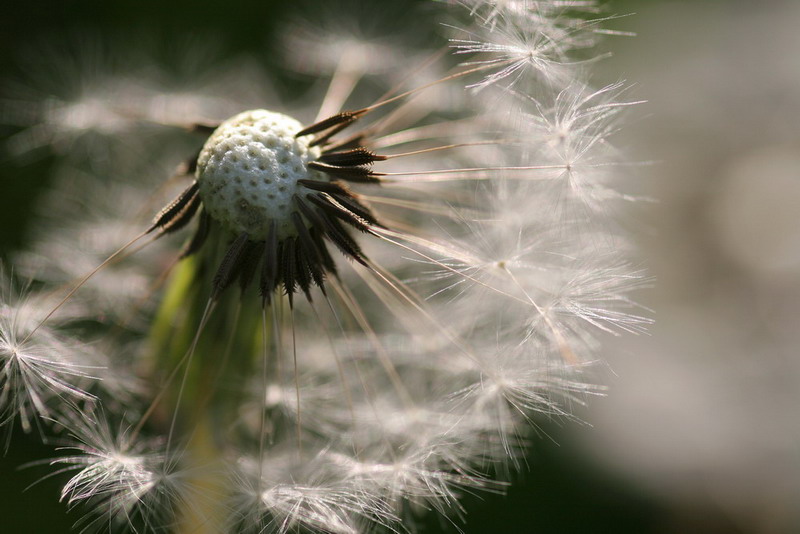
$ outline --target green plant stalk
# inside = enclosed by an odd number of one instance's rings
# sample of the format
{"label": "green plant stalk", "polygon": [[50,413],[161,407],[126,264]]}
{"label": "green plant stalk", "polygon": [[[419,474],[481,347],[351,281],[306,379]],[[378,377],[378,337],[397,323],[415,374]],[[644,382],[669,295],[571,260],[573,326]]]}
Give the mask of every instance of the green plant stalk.
{"label": "green plant stalk", "polygon": [[[208,243],[199,254],[180,261],[169,278],[162,302],[149,334],[149,374],[167,390],[154,415],[153,425],[172,426],[171,449],[191,458],[191,465],[203,467],[192,470],[190,484],[192,495],[184,495],[178,513],[179,532],[194,533],[219,531],[217,527],[226,515],[224,506],[230,493],[222,461],[235,450],[253,447],[253,434],[236,430],[242,428],[242,407],[249,397],[244,385],[260,368],[264,359],[264,343],[270,344],[270,314],[263,311],[257,289],[252,286],[243,292],[237,284],[224,292],[215,303],[209,304],[212,282],[230,239],[220,228],[211,231]],[[216,497],[199,502],[193,495],[211,495]]]}

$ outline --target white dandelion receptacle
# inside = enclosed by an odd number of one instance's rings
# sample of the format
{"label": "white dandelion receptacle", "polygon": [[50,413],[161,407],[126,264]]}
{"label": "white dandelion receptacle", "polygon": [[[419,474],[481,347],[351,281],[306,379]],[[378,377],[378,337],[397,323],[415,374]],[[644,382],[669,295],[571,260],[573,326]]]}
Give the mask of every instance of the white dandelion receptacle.
{"label": "white dandelion receptacle", "polygon": [[308,169],[308,163],[318,158],[321,151],[319,147],[311,147],[309,137],[294,137],[303,128],[299,122],[283,114],[262,110],[250,110],[235,116],[222,123],[207,140],[198,158],[196,173],[200,196],[210,215],[233,232],[246,232],[255,240],[266,239],[270,221],[276,221],[280,238],[296,233],[289,216],[296,210],[292,198],[297,193],[304,195],[309,193],[297,181],[304,179],[320,179],[322,173]]}

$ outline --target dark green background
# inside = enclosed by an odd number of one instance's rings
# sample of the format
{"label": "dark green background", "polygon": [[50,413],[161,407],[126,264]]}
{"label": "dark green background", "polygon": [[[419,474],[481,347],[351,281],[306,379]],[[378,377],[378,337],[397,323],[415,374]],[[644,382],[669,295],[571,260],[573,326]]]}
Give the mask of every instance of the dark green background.
{"label": "dark green background", "polygon": [[[0,19],[0,71],[4,83],[24,75],[19,53],[29,47],[72,35],[87,34],[120,43],[120,35],[146,35],[159,42],[169,43],[189,35],[215,39],[223,55],[249,54],[274,73],[277,89],[289,95],[300,81],[289,79],[280,71],[277,59],[270,52],[276,25],[298,11],[313,18],[319,2],[307,1],[298,6],[296,2],[264,0],[259,2],[223,1],[212,2],[177,0],[156,2],[127,0],[85,1],[37,1],[15,2],[16,12],[5,11]],[[518,533],[590,533],[606,532],[631,533],[710,531],[726,532],[725,523],[714,520],[700,528],[702,513],[693,520],[690,512],[670,509],[605,472],[571,446],[561,427],[544,423],[547,436],[539,439],[506,496],[484,494],[463,499],[469,515],[463,529],[467,533],[499,532]],[[56,476],[24,489],[53,470],[45,465],[19,469],[24,463],[54,456],[53,450],[42,445],[36,436],[26,436],[17,429],[8,452],[0,460],[0,533],[65,533],[80,513],[65,514],[65,505],[58,503],[58,492],[66,477]],[[40,190],[46,186],[55,160],[46,154],[24,163],[9,158],[0,146],[0,257],[4,259],[25,243],[28,216]],[[453,527],[431,515],[419,529],[424,532],[457,532]],[[338,2],[342,18],[359,10],[359,1]],[[628,12],[636,9],[633,2],[613,2],[610,12]],[[429,0],[379,0],[395,7],[403,3],[415,8]],[[432,23],[417,19],[419,31],[433,31]],[[0,136],[5,137],[16,130],[0,124]],[[412,17],[398,23],[415,24]]]}

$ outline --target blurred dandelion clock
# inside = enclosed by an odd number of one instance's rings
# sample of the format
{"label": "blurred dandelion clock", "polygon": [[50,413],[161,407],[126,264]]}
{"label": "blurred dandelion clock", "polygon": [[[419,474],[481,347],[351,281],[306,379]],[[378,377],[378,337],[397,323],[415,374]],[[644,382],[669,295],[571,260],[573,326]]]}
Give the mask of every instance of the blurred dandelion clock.
{"label": "blurred dandelion clock", "polygon": [[[57,142],[59,152],[91,135],[105,139],[90,150],[72,151],[56,175],[34,242],[8,268],[0,322],[0,422],[72,450],[51,463],[71,475],[61,498],[79,510],[78,531],[249,532],[410,530],[425,511],[464,518],[458,499],[466,492],[503,490],[502,475],[523,456],[533,422],[540,417],[570,417],[571,406],[602,390],[585,373],[598,356],[602,335],[641,331],[647,323],[627,294],[643,281],[610,217],[614,202],[632,199],[613,186],[624,160],[609,144],[620,114],[631,102],[621,100],[622,86],[591,89],[587,70],[602,24],[593,2],[475,1],[427,4],[441,20],[442,45],[424,52],[337,38],[290,36],[291,60],[323,65],[330,83],[315,107],[254,99],[216,86],[162,89],[153,71],[132,86],[117,72],[74,94],[24,102],[25,113],[5,113],[18,127],[13,150]],[[219,68],[231,86],[261,77],[243,65]],[[403,61],[404,73],[391,72],[381,60]],[[2,109],[22,111],[22,100],[6,99]],[[342,44],[335,62],[331,43]]]}

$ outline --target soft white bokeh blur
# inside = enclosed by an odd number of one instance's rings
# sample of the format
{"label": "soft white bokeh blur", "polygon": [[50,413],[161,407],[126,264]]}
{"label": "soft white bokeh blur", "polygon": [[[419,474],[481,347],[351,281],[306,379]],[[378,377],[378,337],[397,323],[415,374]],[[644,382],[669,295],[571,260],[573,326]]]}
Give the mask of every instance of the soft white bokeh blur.
{"label": "soft white bokeh blur", "polygon": [[628,127],[618,138],[636,160],[656,162],[640,170],[639,193],[658,199],[658,203],[639,208],[634,217],[649,224],[638,233],[645,265],[656,280],[653,290],[640,292],[640,299],[655,310],[650,336],[624,337],[613,343],[608,356],[615,375],[607,399],[593,404],[585,417],[594,426],[576,431],[595,457],[678,510],[689,508],[723,516],[743,532],[800,532],[800,351],[800,2],[683,2],[638,3],[624,26],[639,33],[632,47],[630,41],[615,46],[614,70],[637,83],[634,96],[650,101],[635,111],[643,119]]}

